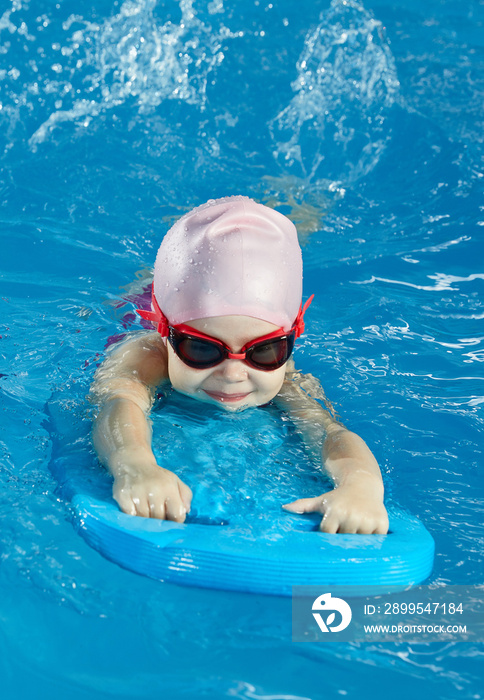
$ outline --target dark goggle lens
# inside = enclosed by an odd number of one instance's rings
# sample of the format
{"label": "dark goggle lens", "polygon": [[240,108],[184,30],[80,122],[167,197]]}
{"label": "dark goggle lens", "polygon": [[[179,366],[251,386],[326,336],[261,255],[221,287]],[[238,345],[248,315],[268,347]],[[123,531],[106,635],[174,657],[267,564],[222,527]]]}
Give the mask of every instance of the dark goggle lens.
{"label": "dark goggle lens", "polygon": [[291,335],[272,339],[255,345],[247,350],[247,361],[256,368],[266,370],[274,370],[282,366],[289,358],[292,352],[294,346],[295,338],[294,334]]}
{"label": "dark goggle lens", "polygon": [[215,344],[204,340],[188,336],[176,337],[172,332],[170,335],[170,341],[178,357],[186,364],[191,367],[199,369],[214,366],[220,363],[224,358],[223,350]]}

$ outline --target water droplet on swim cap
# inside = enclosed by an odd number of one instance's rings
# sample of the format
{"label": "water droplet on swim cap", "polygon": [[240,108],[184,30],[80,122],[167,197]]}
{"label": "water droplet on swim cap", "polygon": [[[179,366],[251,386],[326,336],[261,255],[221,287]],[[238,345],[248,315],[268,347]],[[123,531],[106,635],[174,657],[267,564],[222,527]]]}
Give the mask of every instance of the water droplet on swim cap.
{"label": "water droplet on swim cap", "polygon": [[[267,321],[287,330],[292,326],[301,304],[302,288],[302,258],[295,227],[289,219],[278,212],[243,196],[235,196],[210,201],[186,214],[168,231],[159,249],[155,265],[154,290],[159,305],[171,324],[175,325],[199,318],[228,315],[244,315]],[[182,293],[174,294],[181,279],[185,280]]]}

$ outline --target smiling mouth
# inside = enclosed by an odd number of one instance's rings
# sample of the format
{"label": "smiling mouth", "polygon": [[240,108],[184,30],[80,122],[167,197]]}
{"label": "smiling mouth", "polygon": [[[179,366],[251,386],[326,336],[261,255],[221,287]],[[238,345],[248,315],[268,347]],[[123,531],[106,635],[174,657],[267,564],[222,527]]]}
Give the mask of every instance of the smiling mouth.
{"label": "smiling mouth", "polygon": [[244,393],[233,394],[229,394],[221,392],[210,391],[204,390],[207,395],[216,400],[223,403],[237,402],[243,400],[248,396],[250,392]]}

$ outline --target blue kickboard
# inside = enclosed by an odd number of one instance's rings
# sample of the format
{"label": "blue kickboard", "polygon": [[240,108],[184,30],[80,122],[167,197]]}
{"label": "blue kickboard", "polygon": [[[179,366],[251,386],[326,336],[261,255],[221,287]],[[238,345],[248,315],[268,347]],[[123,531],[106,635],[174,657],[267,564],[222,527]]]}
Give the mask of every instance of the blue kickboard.
{"label": "blue kickboard", "polygon": [[[280,504],[289,500],[271,487],[266,489],[265,501],[258,496],[255,506],[243,485],[247,480],[247,464],[240,465],[242,498],[234,503],[235,484],[229,498],[221,488],[211,488],[188,467],[179,475],[191,486],[194,493],[191,514],[183,524],[131,516],[121,512],[111,496],[111,481],[92,454],[89,421],[76,416],[74,405],[61,394],[53,397],[47,408],[53,444],[51,468],[59,482],[63,496],[71,501],[78,531],[90,545],[108,559],[131,571],[162,581],[191,586],[255,593],[290,596],[293,586],[358,586],[360,590],[382,586],[401,589],[421,583],[432,571],[435,542],[422,523],[414,517],[388,504],[390,527],[388,535],[331,535],[320,532],[318,526],[321,516],[300,516],[281,511]],[[223,430],[214,431],[213,421],[221,418],[212,414],[207,424],[197,415],[194,424],[199,444],[210,444],[212,451],[206,464],[213,464],[215,448],[219,458],[228,460],[215,439]],[[244,433],[256,430],[264,435],[264,443],[272,445],[274,418],[260,411],[242,420]],[[165,445],[168,431],[172,447],[176,443],[178,434],[186,456],[187,444],[185,435],[193,426],[180,426],[178,415],[162,426]],[[304,469],[294,467],[301,484],[306,477]],[[314,477],[309,466],[307,478],[314,492]],[[274,463],[274,448],[269,458],[264,464]],[[234,424],[232,416],[227,427],[233,431]],[[287,449],[280,439],[282,454]],[[154,436],[158,426],[154,416]],[[251,510],[242,510],[249,502]],[[189,410],[190,402],[181,408]],[[257,485],[257,477],[249,486]]]}

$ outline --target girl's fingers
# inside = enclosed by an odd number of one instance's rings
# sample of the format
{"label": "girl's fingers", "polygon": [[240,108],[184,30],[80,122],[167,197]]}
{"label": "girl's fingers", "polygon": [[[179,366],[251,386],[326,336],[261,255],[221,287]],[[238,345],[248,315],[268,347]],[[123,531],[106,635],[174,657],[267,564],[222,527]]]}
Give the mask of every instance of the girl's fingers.
{"label": "girl's fingers", "polygon": [[132,500],[135,506],[136,511],[136,515],[144,517],[150,517],[150,508],[149,503],[147,497],[143,497],[133,496]]}
{"label": "girl's fingers", "polygon": [[386,519],[379,523],[377,527],[373,530],[373,534],[382,534],[384,535],[388,533],[389,526],[389,522],[387,517]]}
{"label": "girl's fingers", "polygon": [[189,512],[191,507],[192,493],[191,489],[184,483],[180,479],[179,484],[179,490],[182,501],[185,508],[186,512]]}
{"label": "girl's fingers", "polygon": [[323,532],[327,534],[337,534],[339,526],[339,520],[331,516],[327,517],[325,516],[321,521],[319,529]]}
{"label": "girl's fingers", "polygon": [[121,510],[125,513],[131,515],[136,515],[136,508],[131,497],[122,491],[121,492],[113,494],[115,499],[117,502]]}
{"label": "girl's fingers", "polygon": [[150,517],[158,519],[165,519],[165,503],[163,499],[157,499],[150,493]]}
{"label": "girl's fingers", "polygon": [[318,512],[322,513],[323,498],[320,496],[311,498],[298,499],[290,503],[281,505],[283,508],[291,512],[300,514],[314,512]]}
{"label": "girl's fingers", "polygon": [[186,517],[186,509],[180,498],[178,493],[176,493],[175,497],[171,498],[170,497],[166,498],[165,503],[165,519],[168,520],[183,523]]}

